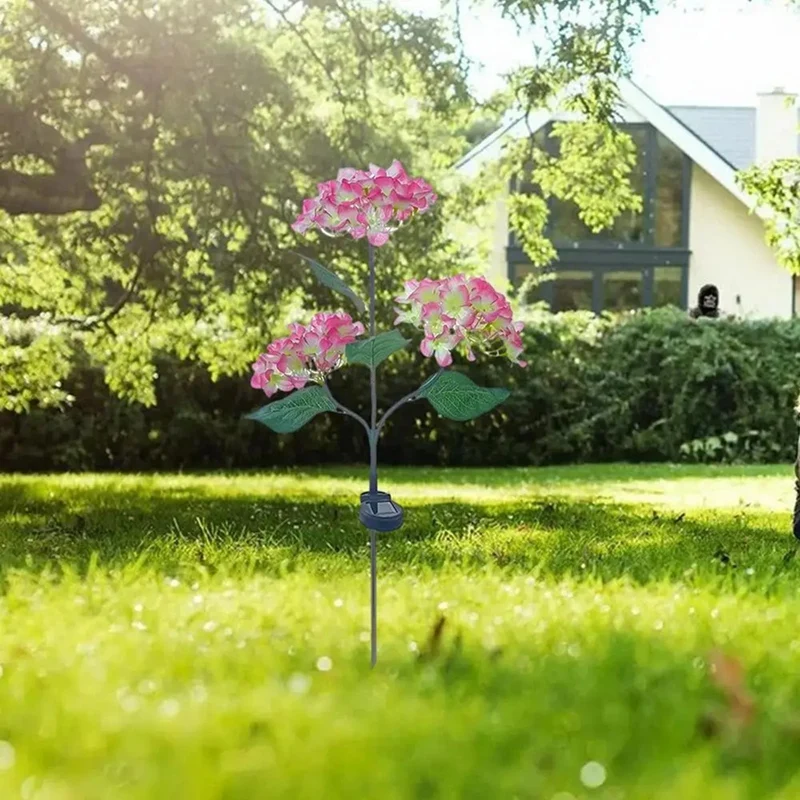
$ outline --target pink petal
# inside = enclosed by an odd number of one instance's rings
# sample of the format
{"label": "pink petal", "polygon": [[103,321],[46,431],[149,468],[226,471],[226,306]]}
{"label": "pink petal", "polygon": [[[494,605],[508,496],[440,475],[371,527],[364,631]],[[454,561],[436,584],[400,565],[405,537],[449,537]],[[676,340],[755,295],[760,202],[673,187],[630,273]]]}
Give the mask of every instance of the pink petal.
{"label": "pink petal", "polygon": [[377,232],[371,232],[367,234],[368,242],[374,246],[379,247],[384,245],[388,242],[389,238],[389,233],[384,231],[379,231]]}
{"label": "pink petal", "polygon": [[407,175],[400,161],[395,159],[386,171],[387,175],[394,178],[397,178],[403,181],[407,180]]}
{"label": "pink petal", "polygon": [[437,349],[435,358],[437,362],[440,367],[446,367],[450,365],[453,361],[451,352],[448,350]]}
{"label": "pink petal", "polygon": [[386,196],[390,195],[395,188],[396,184],[396,179],[387,176],[385,177],[375,177],[375,184],[381,191]]}

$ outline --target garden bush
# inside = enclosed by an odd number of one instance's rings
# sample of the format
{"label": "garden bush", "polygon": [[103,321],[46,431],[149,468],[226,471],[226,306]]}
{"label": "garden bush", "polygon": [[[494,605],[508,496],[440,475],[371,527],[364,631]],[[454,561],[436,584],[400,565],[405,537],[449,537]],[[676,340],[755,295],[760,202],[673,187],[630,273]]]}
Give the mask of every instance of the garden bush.
{"label": "garden bush", "polygon": [[[440,419],[424,400],[401,409],[388,423],[381,444],[381,462],[398,464],[509,465],[623,461],[681,461],[773,462],[793,459],[796,442],[795,400],[800,390],[800,320],[747,321],[743,320],[692,321],[674,308],[598,318],[586,313],[552,314],[533,308],[524,314],[527,369],[512,368],[497,361],[460,365],[480,385],[510,386],[513,395],[492,414],[464,424]],[[112,397],[99,372],[87,365],[73,375],[67,387],[76,400],[64,409],[35,409],[26,415],[0,413],[0,471],[195,469],[256,467],[366,461],[367,451],[364,433],[352,420],[327,413],[294,434],[279,437],[242,417],[266,400],[249,386],[249,375],[212,381],[203,368],[166,359],[158,365],[158,406],[147,408]],[[429,361],[410,349],[383,363],[379,379],[379,398],[383,407],[417,387],[431,370]],[[365,413],[368,399],[368,369],[357,367],[335,374],[331,390],[344,403]]]}

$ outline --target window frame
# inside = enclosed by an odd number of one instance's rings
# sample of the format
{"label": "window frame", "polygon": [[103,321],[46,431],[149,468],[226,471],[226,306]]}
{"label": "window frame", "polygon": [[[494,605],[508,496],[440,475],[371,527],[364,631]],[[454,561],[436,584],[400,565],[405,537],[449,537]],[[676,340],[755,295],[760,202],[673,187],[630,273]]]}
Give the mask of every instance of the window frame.
{"label": "window frame", "polygon": [[[655,266],[681,267],[681,301],[683,310],[688,307],[688,271],[691,254],[689,249],[692,167],[692,160],[683,152],[681,242],[679,246],[666,247],[655,245],[657,172],[659,160],[658,130],[648,123],[627,123],[619,125],[624,130],[635,128],[646,129],[644,160],[644,182],[645,190],[643,198],[644,242],[627,242],[619,240],[600,240],[552,241],[559,259],[543,271],[557,273],[561,270],[591,270],[593,274],[593,313],[602,313],[602,296],[604,272],[630,270],[643,272],[643,307],[652,307]],[[530,261],[524,253],[513,231],[509,229],[506,257],[508,280],[516,286],[517,269],[530,266]],[[544,281],[542,288],[542,298],[552,305],[553,281]],[[552,122],[544,126],[545,146],[550,142]],[[544,235],[551,238],[551,222],[549,218]],[[548,209],[552,212],[552,202],[548,198]],[[516,191],[515,181],[512,181],[511,190]],[[534,187],[522,186],[522,190]]]}
{"label": "window frame", "polygon": [[[668,263],[661,261],[645,264],[638,262],[595,264],[597,263],[571,261],[559,264],[559,268],[553,271],[555,276],[561,271],[586,271],[592,273],[592,313],[599,314],[605,310],[603,289],[605,274],[625,271],[641,274],[643,278],[642,291],[642,309],[653,306],[656,267],[677,267],[681,269],[681,308],[685,310],[688,306],[688,266],[678,263]],[[553,280],[544,280],[541,285],[541,298],[552,307],[555,287]],[[514,268],[531,266],[527,260],[521,260],[513,264]]]}

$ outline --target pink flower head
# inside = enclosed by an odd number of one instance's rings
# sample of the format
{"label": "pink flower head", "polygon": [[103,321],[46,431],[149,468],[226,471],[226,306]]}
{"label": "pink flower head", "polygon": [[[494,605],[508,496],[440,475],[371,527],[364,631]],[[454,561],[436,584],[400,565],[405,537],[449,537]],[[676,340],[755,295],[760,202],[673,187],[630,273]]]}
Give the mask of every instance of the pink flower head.
{"label": "pink flower head", "polygon": [[413,292],[417,289],[421,282],[412,279],[404,283],[404,292],[395,298],[395,301],[399,303],[407,303],[411,302]]}
{"label": "pink flower head", "polygon": [[317,228],[327,235],[347,234],[357,239],[366,237],[373,246],[384,246],[395,230],[415,213],[428,211],[438,198],[430,185],[420,178],[410,178],[399,161],[395,160],[386,170],[371,163],[367,171],[350,168],[340,168],[336,179],[318,184],[318,196],[304,201],[302,210],[291,227],[298,233],[304,233],[311,228]]}
{"label": "pink flower head", "polygon": [[461,335],[457,333],[443,333],[434,337],[426,336],[422,341],[420,345],[420,350],[424,356],[429,357],[434,356],[437,362],[440,367],[448,367],[452,362],[452,351],[458,344],[461,340]]}
{"label": "pink flower head", "polygon": [[414,303],[419,303],[423,305],[432,302],[439,302],[441,299],[441,281],[425,278],[417,284],[416,288],[409,296],[410,301]]}
{"label": "pink flower head", "polygon": [[445,279],[435,280],[426,278],[419,281],[413,280],[406,282],[403,293],[395,298],[396,302],[408,308],[396,308],[397,313],[395,324],[408,323],[423,330],[425,336],[419,350],[426,356],[435,356],[440,366],[447,366],[452,360],[451,351],[457,346],[463,350],[468,360],[475,361],[475,347],[488,355],[504,355],[521,366],[527,365],[520,357],[523,347],[521,335],[522,323],[513,321],[513,311],[506,297],[495,290],[484,277],[470,278],[460,274]]}
{"label": "pink flower head", "polygon": [[455,320],[444,313],[442,306],[440,302],[430,302],[422,306],[421,316],[426,336],[437,336],[451,327]]}
{"label": "pink flower head", "polygon": [[307,327],[298,323],[289,324],[290,335],[271,342],[252,366],[251,387],[262,390],[270,397],[278,391],[288,391],[305,386],[309,381],[322,382],[327,374],[342,364],[346,345],[356,340],[365,330],[362,323],[353,321],[350,316],[340,311],[335,313],[322,312],[314,316]]}
{"label": "pink flower head", "polygon": [[442,282],[440,289],[441,300],[443,311],[457,323],[464,327],[470,327],[473,323],[477,314],[472,304],[469,287],[463,275],[457,275]]}

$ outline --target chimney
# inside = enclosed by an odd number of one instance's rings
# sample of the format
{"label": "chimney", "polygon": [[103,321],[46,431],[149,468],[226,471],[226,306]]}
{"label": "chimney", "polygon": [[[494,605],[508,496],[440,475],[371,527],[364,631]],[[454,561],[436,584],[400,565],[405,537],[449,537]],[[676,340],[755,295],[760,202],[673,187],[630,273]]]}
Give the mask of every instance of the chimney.
{"label": "chimney", "polygon": [[780,158],[794,157],[798,155],[798,123],[797,94],[788,93],[780,87],[765,93],[759,93],[756,120],[756,164],[762,165]]}

